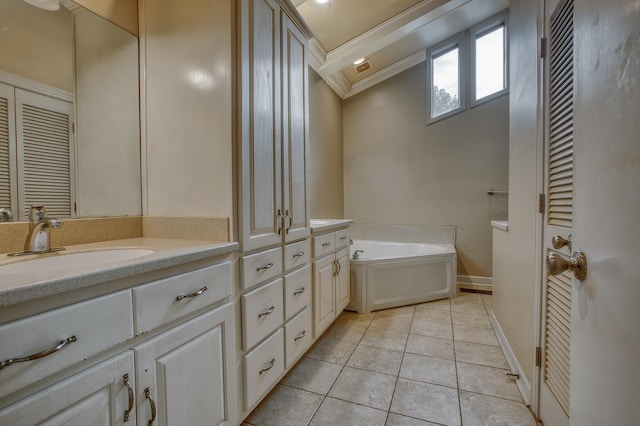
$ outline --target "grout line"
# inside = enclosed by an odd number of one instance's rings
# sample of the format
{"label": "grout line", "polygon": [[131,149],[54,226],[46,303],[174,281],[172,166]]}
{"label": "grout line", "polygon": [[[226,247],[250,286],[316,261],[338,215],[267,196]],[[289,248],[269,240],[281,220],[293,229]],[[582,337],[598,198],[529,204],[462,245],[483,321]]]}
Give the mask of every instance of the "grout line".
{"label": "grout line", "polygon": [[389,405],[389,409],[387,411],[387,415],[385,421],[385,425],[389,419],[389,415],[391,411],[391,408],[397,387],[401,372],[403,363],[404,363],[404,359],[406,352],[406,348],[409,337],[411,333],[411,327],[412,327],[415,315],[415,305],[414,308],[409,329],[409,333],[407,333],[407,337],[405,341],[404,348],[402,352],[402,356],[401,360],[400,365],[392,393]]}
{"label": "grout line", "polygon": [[[456,354],[456,350],[455,341],[456,343],[455,334],[453,320],[453,310],[451,316],[452,316],[451,327],[453,345],[454,359],[454,364],[456,379],[457,394],[458,404],[458,412],[461,426],[463,424],[462,417],[460,386],[458,372],[458,363]],[[451,300],[450,303],[451,305]]]}

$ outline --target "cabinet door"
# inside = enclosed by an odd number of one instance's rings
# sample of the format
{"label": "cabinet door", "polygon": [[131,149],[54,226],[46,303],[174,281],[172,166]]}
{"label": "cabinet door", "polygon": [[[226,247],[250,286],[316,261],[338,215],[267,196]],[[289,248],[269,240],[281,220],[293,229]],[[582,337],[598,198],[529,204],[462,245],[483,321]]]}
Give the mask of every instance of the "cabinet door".
{"label": "cabinet door", "polygon": [[241,49],[239,53],[241,60],[239,84],[240,104],[240,123],[239,132],[241,152],[239,156],[240,214],[240,236],[243,252],[280,243],[284,216],[281,199],[281,115],[280,32],[280,9],[275,0],[241,0],[240,5],[240,33]]}
{"label": "cabinet door", "polygon": [[335,304],[334,275],[335,271],[334,256],[332,255],[321,259],[313,263],[314,277],[314,335],[316,338],[331,324],[335,317]]}
{"label": "cabinet door", "polygon": [[286,242],[302,239],[310,236],[309,219],[309,205],[307,165],[308,161],[308,56],[307,49],[308,41],[284,13],[282,19],[282,95],[283,131],[282,135],[283,147],[283,197],[285,220],[285,228],[284,233]]}
{"label": "cabinet door", "polygon": [[235,344],[233,338],[233,313],[231,303],[216,310],[209,312],[170,330],[134,348],[136,357],[138,424],[147,425],[153,417],[154,410],[156,415],[153,425],[234,425],[236,413],[235,397],[236,391],[233,363]]}
{"label": "cabinet door", "polygon": [[[135,387],[134,366],[134,358],[132,350],[122,354],[89,368],[8,407],[0,411],[0,424],[16,426],[37,424],[42,425],[94,426],[135,425],[135,411],[127,412],[131,404],[134,411],[133,390],[129,395],[129,389],[125,383],[125,378],[132,391]],[[129,417],[125,424],[125,417],[128,413]]]}
{"label": "cabinet door", "polygon": [[342,310],[350,303],[350,269],[349,254],[348,249],[345,248],[336,253],[336,259],[338,266],[338,273],[335,278],[336,280],[336,315],[339,315]]}

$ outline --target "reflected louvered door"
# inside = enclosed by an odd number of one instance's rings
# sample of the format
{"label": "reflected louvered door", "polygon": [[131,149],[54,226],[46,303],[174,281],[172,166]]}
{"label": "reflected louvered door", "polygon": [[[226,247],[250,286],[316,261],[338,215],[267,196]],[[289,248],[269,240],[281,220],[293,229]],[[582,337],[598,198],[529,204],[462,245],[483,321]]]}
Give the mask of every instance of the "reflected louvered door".
{"label": "reflected louvered door", "polygon": [[44,205],[51,217],[65,218],[74,217],[75,191],[74,182],[73,147],[71,129],[71,118],[73,114],[73,107],[70,103],[30,92],[16,89],[17,144],[19,185],[19,204],[23,218],[29,210],[30,205],[39,204]]}
{"label": "reflected louvered door", "polygon": [[16,180],[17,176],[15,168],[16,161],[15,142],[15,114],[14,87],[0,83],[0,208],[10,208],[13,213],[17,215],[17,193]]}
{"label": "reflected louvered door", "polygon": [[[573,143],[574,127],[573,116],[574,88],[573,73],[574,67],[573,44],[573,0],[548,1],[546,29],[548,41],[548,55],[545,66],[545,180],[547,205],[543,233],[544,258],[553,251],[568,259],[571,254],[571,245],[553,248],[552,239],[558,236],[570,242],[573,224]],[[546,273],[543,285],[542,314],[540,397],[540,417],[545,424],[564,425],[569,424],[570,355],[572,288],[572,272],[566,271],[556,276]]]}

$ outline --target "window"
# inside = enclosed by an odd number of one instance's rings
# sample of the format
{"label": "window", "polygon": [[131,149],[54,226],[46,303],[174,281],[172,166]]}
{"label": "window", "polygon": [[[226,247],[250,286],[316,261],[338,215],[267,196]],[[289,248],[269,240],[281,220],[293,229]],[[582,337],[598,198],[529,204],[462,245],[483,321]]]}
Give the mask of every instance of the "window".
{"label": "window", "polygon": [[448,40],[428,50],[430,83],[431,92],[428,104],[430,123],[465,110],[465,95],[463,66],[465,53],[463,36],[459,35],[453,39]]}
{"label": "window", "polygon": [[[506,94],[508,90],[507,81],[507,14],[502,13],[427,50],[427,76],[429,94],[427,98],[428,124],[432,123],[466,110],[468,106],[472,107]],[[467,105],[466,98],[470,100]]]}
{"label": "window", "polygon": [[471,80],[471,106],[499,97],[507,91],[506,32],[505,16],[499,16],[471,29],[470,33],[471,43],[471,61],[473,74]]}

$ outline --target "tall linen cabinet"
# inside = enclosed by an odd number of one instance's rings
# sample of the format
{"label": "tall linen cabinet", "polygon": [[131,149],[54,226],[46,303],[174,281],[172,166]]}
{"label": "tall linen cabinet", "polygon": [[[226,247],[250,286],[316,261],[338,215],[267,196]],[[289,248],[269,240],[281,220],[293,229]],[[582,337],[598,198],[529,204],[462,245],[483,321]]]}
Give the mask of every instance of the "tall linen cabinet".
{"label": "tall linen cabinet", "polygon": [[240,348],[237,361],[241,398],[239,402],[239,419],[244,418],[277,382],[310,345],[313,337],[312,322],[310,247],[309,186],[307,169],[308,157],[308,40],[311,33],[293,7],[284,0],[238,0],[237,137],[237,229],[241,250],[238,261],[239,285],[236,296],[236,308]]}

